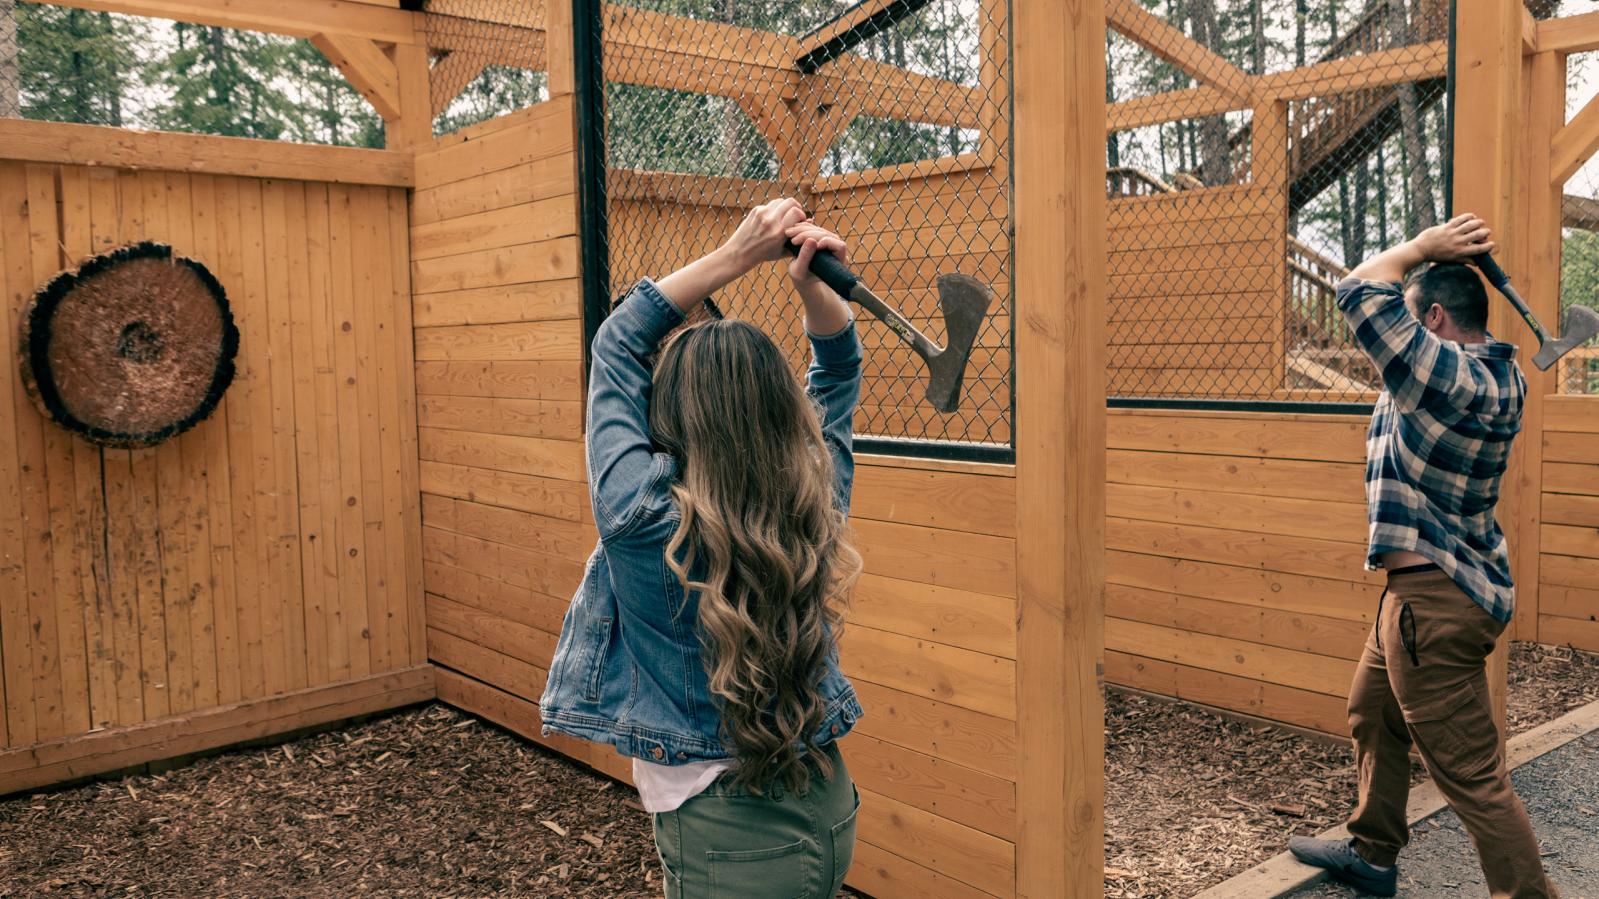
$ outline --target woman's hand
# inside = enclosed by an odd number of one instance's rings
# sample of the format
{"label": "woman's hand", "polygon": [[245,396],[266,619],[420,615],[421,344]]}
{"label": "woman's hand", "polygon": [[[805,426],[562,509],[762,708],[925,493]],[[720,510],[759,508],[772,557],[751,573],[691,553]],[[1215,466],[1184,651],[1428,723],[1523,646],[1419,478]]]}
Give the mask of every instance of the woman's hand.
{"label": "woman's hand", "polygon": [[849,324],[851,317],[846,301],[810,271],[810,264],[816,253],[822,250],[830,251],[842,262],[848,263],[848,249],[846,243],[836,234],[821,227],[808,218],[787,228],[787,239],[799,249],[788,269],[789,275],[803,301],[805,309],[805,326],[810,333],[823,336],[835,335]]}
{"label": "woman's hand", "polygon": [[830,250],[841,262],[848,264],[848,246],[837,234],[821,227],[809,218],[788,228],[786,232],[789,242],[798,248],[797,254],[788,267],[788,273],[797,288],[803,293],[814,287],[826,287],[810,270],[811,261],[819,250]]}
{"label": "woman's hand", "polygon": [[760,205],[750,211],[721,249],[739,268],[741,274],[763,263],[780,260],[785,256],[789,229],[807,219],[806,213],[798,201],[792,198],[783,198]]}

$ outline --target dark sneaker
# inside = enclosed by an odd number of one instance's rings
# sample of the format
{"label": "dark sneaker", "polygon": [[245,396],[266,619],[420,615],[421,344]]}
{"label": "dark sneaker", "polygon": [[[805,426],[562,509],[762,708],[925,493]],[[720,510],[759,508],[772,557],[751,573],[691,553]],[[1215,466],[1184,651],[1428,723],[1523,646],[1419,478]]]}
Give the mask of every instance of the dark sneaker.
{"label": "dark sneaker", "polygon": [[1295,836],[1290,839],[1288,850],[1302,863],[1324,869],[1335,879],[1368,894],[1387,897],[1395,896],[1397,889],[1397,866],[1385,870],[1379,869],[1360,857],[1353,848],[1353,839],[1334,841]]}

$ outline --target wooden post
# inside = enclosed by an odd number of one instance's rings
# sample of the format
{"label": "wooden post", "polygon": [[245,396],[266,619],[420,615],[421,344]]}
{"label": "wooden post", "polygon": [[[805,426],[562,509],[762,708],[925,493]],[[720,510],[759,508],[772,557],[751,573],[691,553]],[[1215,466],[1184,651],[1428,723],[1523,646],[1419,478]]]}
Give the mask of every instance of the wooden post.
{"label": "wooden post", "polygon": [[431,86],[427,48],[419,44],[398,44],[393,49],[392,54],[397,75],[400,103],[399,118],[386,122],[387,146],[391,149],[412,149],[427,144],[432,138],[433,107],[430,90]]}
{"label": "wooden post", "polygon": [[1254,106],[1251,130],[1251,181],[1256,187],[1271,187],[1272,240],[1277,244],[1270,255],[1276,268],[1274,281],[1279,287],[1278,295],[1284,299],[1273,307],[1275,317],[1270,328],[1273,342],[1272,383],[1274,391],[1287,387],[1285,368],[1286,353],[1285,332],[1288,315],[1286,304],[1293,300],[1287,264],[1287,243],[1289,232],[1290,147],[1288,105],[1284,100],[1265,100]]}
{"label": "wooden post", "polygon": [[[1558,328],[1563,184],[1551,183],[1552,137],[1565,122],[1566,58],[1562,53],[1544,52],[1529,56],[1526,63],[1527,91],[1522,163],[1516,167],[1523,179],[1518,195],[1524,198],[1522,220],[1518,224],[1526,289],[1523,293],[1535,315],[1550,328]],[[1515,529],[1521,540],[1512,548],[1517,584],[1516,640],[1538,641],[1540,635],[1541,593],[1539,584],[1542,519],[1543,429],[1546,395],[1559,391],[1556,371],[1544,372],[1524,362],[1529,389],[1519,441],[1524,455],[1517,486],[1523,499]]]}
{"label": "wooden post", "polygon": [[[1473,212],[1488,221],[1501,248],[1497,256],[1513,277],[1523,277],[1526,255],[1517,234],[1516,143],[1522,132],[1522,25],[1519,0],[1458,0],[1457,20],[1453,213]],[[1496,515],[1510,542],[1513,561],[1519,554],[1520,540],[1537,540],[1537,533],[1524,531],[1523,503],[1538,503],[1538,494],[1527,495],[1521,484],[1528,447],[1541,441],[1541,435],[1524,431],[1515,443]],[[1530,357],[1537,344],[1511,307],[1490,290],[1489,329],[1499,338],[1517,342],[1529,350],[1519,358],[1525,368],[1531,370]],[[1488,677],[1494,696],[1495,715],[1503,732],[1509,639],[1490,657]],[[1520,597],[1536,591],[1536,572],[1514,570]]]}
{"label": "wooden post", "polygon": [[1104,183],[1105,18],[1102,0],[1016,0],[1012,10],[1014,29],[1016,292],[1017,575],[1018,591],[1017,699],[1018,763],[1017,896],[1043,899],[1103,895],[1103,666],[1104,622],[1106,197]]}
{"label": "wooden post", "polygon": [[574,43],[572,27],[573,23],[573,0],[546,0],[546,38],[545,42],[548,92],[552,98],[559,95],[573,93],[575,89]]}

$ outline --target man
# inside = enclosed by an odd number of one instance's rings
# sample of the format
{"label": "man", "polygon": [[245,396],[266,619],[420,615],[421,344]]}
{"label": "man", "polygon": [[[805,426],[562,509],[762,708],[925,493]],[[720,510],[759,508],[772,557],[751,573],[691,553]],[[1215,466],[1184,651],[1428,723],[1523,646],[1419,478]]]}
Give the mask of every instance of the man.
{"label": "man", "polygon": [[[1512,442],[1520,428],[1526,385],[1512,347],[1486,333],[1487,297],[1482,281],[1464,261],[1495,249],[1484,221],[1465,213],[1359,265],[1337,288],[1339,306],[1384,381],[1368,432],[1366,478],[1369,524],[1368,570],[1386,569],[1388,582],[1350,692],[1349,712],[1358,772],[1359,803],[1347,825],[1353,838],[1340,842],[1295,837],[1289,847],[1296,857],[1363,891],[1384,897],[1396,894],[1398,853],[1408,840],[1409,751],[1413,742],[1433,779],[1473,839],[1492,897],[1554,897],[1525,808],[1512,789],[1492,712],[1484,664],[1512,616],[1514,593],[1505,538],[1493,515]],[[1413,273],[1403,294],[1398,282]]]}

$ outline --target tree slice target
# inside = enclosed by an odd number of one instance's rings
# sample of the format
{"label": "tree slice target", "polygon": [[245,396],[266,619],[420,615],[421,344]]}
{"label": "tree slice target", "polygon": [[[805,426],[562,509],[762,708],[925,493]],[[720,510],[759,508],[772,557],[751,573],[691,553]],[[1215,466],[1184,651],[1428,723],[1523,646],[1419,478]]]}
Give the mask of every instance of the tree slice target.
{"label": "tree slice target", "polygon": [[99,445],[131,448],[152,446],[189,429],[212,413],[233,378],[239,336],[223,287],[201,263],[174,255],[168,245],[144,241],[87,260],[76,270],[60,274],[35,294],[23,315],[20,358],[24,385],[43,415]]}

